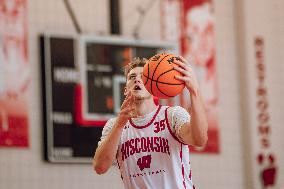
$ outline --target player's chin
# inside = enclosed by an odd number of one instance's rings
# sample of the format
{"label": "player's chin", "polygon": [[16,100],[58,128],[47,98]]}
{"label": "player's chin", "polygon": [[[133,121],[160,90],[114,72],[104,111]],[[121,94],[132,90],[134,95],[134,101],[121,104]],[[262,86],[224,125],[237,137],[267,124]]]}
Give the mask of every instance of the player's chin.
{"label": "player's chin", "polygon": [[139,93],[135,95],[135,99],[139,101],[144,100],[146,100],[152,98],[152,95],[150,94],[142,93],[144,94]]}
{"label": "player's chin", "polygon": [[132,94],[135,98],[136,99],[142,95],[138,92],[140,91],[133,91]]}
{"label": "player's chin", "polygon": [[143,97],[145,99],[152,99],[153,97],[150,93],[146,93]]}

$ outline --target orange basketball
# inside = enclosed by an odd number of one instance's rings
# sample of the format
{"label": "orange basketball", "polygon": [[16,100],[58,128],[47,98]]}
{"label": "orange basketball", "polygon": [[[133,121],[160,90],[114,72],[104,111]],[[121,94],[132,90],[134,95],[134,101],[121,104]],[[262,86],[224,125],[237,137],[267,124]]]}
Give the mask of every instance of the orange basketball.
{"label": "orange basketball", "polygon": [[181,93],[185,86],[184,82],[176,79],[175,78],[174,76],[177,75],[182,76],[182,74],[173,68],[175,64],[172,62],[178,58],[177,56],[172,54],[162,53],[163,54],[158,54],[150,58],[146,64],[143,69],[143,74],[142,79],[144,84],[146,88],[152,95],[157,97],[160,98],[165,99],[173,97]]}

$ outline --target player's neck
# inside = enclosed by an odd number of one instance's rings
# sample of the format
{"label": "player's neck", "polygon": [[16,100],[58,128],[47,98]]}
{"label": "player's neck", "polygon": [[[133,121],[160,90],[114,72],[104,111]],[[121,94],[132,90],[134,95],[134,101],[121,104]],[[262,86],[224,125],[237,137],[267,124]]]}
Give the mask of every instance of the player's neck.
{"label": "player's neck", "polygon": [[136,105],[138,116],[142,116],[152,112],[153,111],[157,108],[157,105],[154,103],[153,99],[147,99],[140,103],[137,103]]}

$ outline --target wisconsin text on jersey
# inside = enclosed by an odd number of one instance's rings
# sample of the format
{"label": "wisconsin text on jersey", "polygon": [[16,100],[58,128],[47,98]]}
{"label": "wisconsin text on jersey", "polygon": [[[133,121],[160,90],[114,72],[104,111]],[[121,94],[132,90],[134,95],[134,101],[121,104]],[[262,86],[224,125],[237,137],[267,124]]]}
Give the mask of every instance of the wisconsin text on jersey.
{"label": "wisconsin text on jersey", "polygon": [[165,153],[169,155],[170,155],[170,153],[168,141],[167,139],[160,137],[140,137],[142,138],[137,138],[131,139],[123,143],[121,147],[122,159],[123,161],[134,154],[144,152],[156,152]]}

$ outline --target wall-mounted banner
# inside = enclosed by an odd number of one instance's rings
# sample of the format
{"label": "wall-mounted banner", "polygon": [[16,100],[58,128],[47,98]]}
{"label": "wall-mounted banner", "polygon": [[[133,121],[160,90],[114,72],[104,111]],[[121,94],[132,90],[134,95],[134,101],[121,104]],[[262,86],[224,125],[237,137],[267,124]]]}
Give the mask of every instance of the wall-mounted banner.
{"label": "wall-mounted banner", "polygon": [[14,146],[27,147],[29,143],[28,136],[28,92],[30,80],[30,66],[28,62],[27,31],[27,0],[0,0],[0,147],[6,146],[7,147]]}
{"label": "wall-mounted banner", "polygon": [[[219,152],[219,139],[218,128],[217,111],[218,95],[217,90],[216,63],[215,54],[216,50],[215,45],[215,25],[212,5],[211,1],[203,0],[183,0],[182,23],[181,50],[182,55],[188,60],[192,61],[192,65],[197,76],[197,78],[200,84],[201,90],[205,103],[208,121],[209,125],[208,134],[209,139],[207,144],[204,149],[197,149],[206,152]],[[188,97],[188,94],[184,93],[181,103],[186,107]]]}
{"label": "wall-mounted banner", "polygon": [[[205,102],[206,109],[209,125],[208,135],[209,139],[207,145],[201,149],[193,149],[194,152],[219,153],[219,132],[217,115],[218,99],[218,94],[216,70],[216,60],[215,56],[216,52],[215,41],[215,21],[212,2],[208,0],[168,0],[163,2],[162,9],[162,35],[165,40],[173,41],[175,40],[180,43],[180,54],[190,62],[195,72],[200,85],[202,95]],[[171,100],[167,103],[171,105],[173,104],[180,105],[188,109],[190,108],[189,94],[187,90],[184,90],[184,93],[177,99]],[[174,32],[177,28],[180,28],[180,32]]]}
{"label": "wall-mounted banner", "polygon": [[256,114],[257,112],[256,121],[256,128],[254,131],[257,135],[256,142],[257,140],[255,149],[257,149],[256,154],[255,160],[258,165],[256,174],[260,181],[260,185],[264,188],[276,188],[277,176],[278,169],[277,160],[276,154],[273,148],[272,142],[272,138],[271,133],[273,128],[270,122],[270,116],[268,94],[268,89],[266,79],[265,50],[265,42],[263,36],[257,36],[254,40],[254,44],[255,52],[254,52],[256,76],[256,92],[255,90],[256,98]]}

